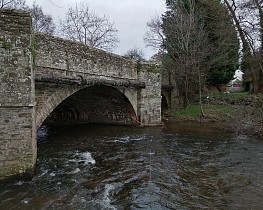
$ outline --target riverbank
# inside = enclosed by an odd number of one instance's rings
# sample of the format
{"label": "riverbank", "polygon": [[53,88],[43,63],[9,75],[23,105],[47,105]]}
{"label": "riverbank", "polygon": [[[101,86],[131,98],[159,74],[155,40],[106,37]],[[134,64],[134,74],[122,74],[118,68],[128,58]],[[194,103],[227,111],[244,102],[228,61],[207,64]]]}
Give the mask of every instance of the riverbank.
{"label": "riverbank", "polygon": [[205,97],[203,106],[204,116],[201,116],[200,106],[195,103],[185,109],[181,109],[165,113],[165,119],[180,122],[184,122],[188,121],[204,123],[215,122],[219,122],[217,127],[214,128],[217,129],[250,135],[254,135],[259,137],[263,139],[263,95],[249,95],[246,93],[238,94],[234,94],[231,93],[227,94],[210,95]]}

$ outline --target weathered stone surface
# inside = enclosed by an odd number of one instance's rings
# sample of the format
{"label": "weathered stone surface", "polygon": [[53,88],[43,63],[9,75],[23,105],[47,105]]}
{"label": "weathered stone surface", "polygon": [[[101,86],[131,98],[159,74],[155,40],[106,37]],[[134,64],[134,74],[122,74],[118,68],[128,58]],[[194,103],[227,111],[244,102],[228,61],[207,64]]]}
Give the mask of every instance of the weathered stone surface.
{"label": "weathered stone surface", "polygon": [[35,50],[36,48],[35,56],[36,58],[35,63],[38,72],[61,75],[62,74],[75,76],[78,75],[85,76],[89,77],[93,75],[96,76],[111,77],[133,79],[137,79],[136,62],[126,59],[120,56],[109,53],[102,50],[91,48],[85,45],[78,43],[51,36],[40,34],[35,34]]}
{"label": "weathered stone surface", "polygon": [[0,100],[0,178],[14,174],[22,173],[33,168],[36,158],[34,111],[35,92],[34,91],[34,74],[32,69],[31,56],[31,17],[26,13],[19,13],[13,10],[1,10],[0,15]]}
{"label": "weathered stone surface", "polygon": [[[0,168],[0,178],[6,175],[11,175],[17,173],[22,173],[34,167],[36,158],[35,132],[32,118],[33,114],[32,107],[0,107],[0,125],[1,129],[0,138],[0,162],[5,166]],[[12,172],[11,174],[8,174],[7,171]]]}
{"label": "weathered stone surface", "polygon": [[13,10],[2,10],[0,14],[0,26],[1,30],[0,37],[0,82],[0,106],[25,106],[32,105],[34,100],[34,87],[32,78],[31,53],[31,17],[26,13],[18,13]]}
{"label": "weathered stone surface", "polygon": [[93,77],[88,79],[86,79],[80,76],[78,76],[58,75],[41,74],[37,73],[35,77],[35,81],[37,82],[48,83],[59,84],[76,85],[74,84],[83,85],[87,85],[91,86],[94,85],[98,85],[113,86],[118,87],[139,88],[145,88],[145,84],[146,83],[135,80],[119,78],[107,78],[107,79],[100,77],[96,77],[98,78]]}
{"label": "weathered stone surface", "polygon": [[139,73],[139,81],[143,81],[147,84],[145,89],[140,89],[139,95],[138,110],[138,114],[142,125],[160,125],[161,121],[161,75],[159,72],[157,67],[153,65],[149,65],[145,64],[141,66],[141,69]]}

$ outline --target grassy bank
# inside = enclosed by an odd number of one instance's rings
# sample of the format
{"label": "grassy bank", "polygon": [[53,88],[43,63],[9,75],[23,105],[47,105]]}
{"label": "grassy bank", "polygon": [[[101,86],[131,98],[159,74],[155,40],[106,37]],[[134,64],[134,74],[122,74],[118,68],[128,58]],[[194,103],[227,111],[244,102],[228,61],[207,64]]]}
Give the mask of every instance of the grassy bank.
{"label": "grassy bank", "polygon": [[195,119],[199,121],[200,117],[208,119],[222,120],[226,118],[230,118],[233,117],[233,106],[224,104],[220,104],[216,105],[212,104],[204,104],[203,107],[204,115],[206,116],[202,117],[201,110],[199,105],[192,105],[187,108],[178,110],[179,111],[174,112],[173,116],[178,117],[187,118],[195,120]]}
{"label": "grassy bank", "polygon": [[238,132],[256,135],[263,137],[263,95],[248,95],[248,93],[233,93],[225,94],[213,93],[215,94],[210,94],[204,97],[203,103],[204,116],[201,115],[201,110],[199,105],[194,102],[188,107],[184,109],[180,109],[175,111],[171,113],[171,116],[178,121],[190,121],[207,122],[216,121],[225,123],[225,129],[232,130]]}

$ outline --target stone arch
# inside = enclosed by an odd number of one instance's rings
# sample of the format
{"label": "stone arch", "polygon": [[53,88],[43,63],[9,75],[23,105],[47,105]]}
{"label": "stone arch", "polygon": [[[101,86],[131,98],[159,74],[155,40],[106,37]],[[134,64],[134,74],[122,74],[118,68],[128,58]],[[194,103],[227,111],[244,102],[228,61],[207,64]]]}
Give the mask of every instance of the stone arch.
{"label": "stone arch", "polygon": [[137,89],[133,89],[121,88],[116,88],[125,95],[130,102],[135,112],[135,113],[137,117],[138,111],[138,100]]}
{"label": "stone arch", "polygon": [[37,103],[36,112],[36,124],[37,128],[41,126],[41,125],[48,116],[60,103],[71,95],[80,90],[82,88],[78,86],[65,87],[61,86],[59,87],[55,85],[54,86],[48,85],[38,85],[37,83],[36,88],[36,99]]}
{"label": "stone arch", "polygon": [[[115,93],[108,97],[113,97],[112,104],[117,104],[121,107],[120,103],[125,102],[128,107],[130,103],[131,108],[127,108],[126,112],[129,111],[130,117],[131,119],[125,121],[125,113],[121,113],[121,111],[115,113],[114,116],[112,114],[112,120],[119,120],[118,123],[121,124],[138,123],[137,116],[137,94],[136,90],[130,91],[125,88],[117,88],[109,86],[77,86],[66,86],[60,85],[62,86],[53,85],[45,86],[37,85],[36,88],[37,107],[36,116],[36,124],[38,128],[52,112],[63,103],[68,100],[74,101],[74,105],[80,110],[82,105],[77,103],[77,100],[73,98],[76,95],[87,90],[93,91],[97,89],[100,89],[102,95],[104,89],[109,92],[107,93],[113,92]],[[79,114],[82,120],[87,120],[87,116],[81,112],[77,114]],[[119,96],[121,98],[119,103],[117,97]],[[75,113],[71,114],[76,116],[77,112],[78,111],[74,112]],[[75,108],[70,108],[68,110],[72,110]],[[90,103],[92,99],[89,99],[89,103]],[[105,110],[105,112],[109,112],[109,110]],[[87,104],[84,106],[89,107]],[[106,113],[109,115],[112,113]],[[114,94],[117,95],[115,98]],[[108,98],[109,103],[110,98]],[[107,123],[107,121],[104,122]]]}

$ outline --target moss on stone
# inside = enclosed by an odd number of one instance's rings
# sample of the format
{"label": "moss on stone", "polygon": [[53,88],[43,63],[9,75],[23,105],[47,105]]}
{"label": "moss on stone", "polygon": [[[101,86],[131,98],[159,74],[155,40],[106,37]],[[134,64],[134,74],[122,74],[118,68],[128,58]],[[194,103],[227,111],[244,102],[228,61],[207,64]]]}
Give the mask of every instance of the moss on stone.
{"label": "moss on stone", "polygon": [[138,60],[136,64],[136,69],[138,74],[142,69],[142,65],[140,61]]}
{"label": "moss on stone", "polygon": [[2,48],[7,49],[11,49],[12,47],[12,43],[11,42],[3,41],[2,44]]}
{"label": "moss on stone", "polygon": [[158,73],[162,72],[160,70],[160,68],[159,68],[154,65],[146,63],[141,63],[141,61],[137,61],[136,65],[137,73],[138,73],[142,71],[153,73]]}
{"label": "moss on stone", "polygon": [[147,72],[154,73],[160,73],[160,69],[157,67],[153,66],[149,66],[146,70]]}

